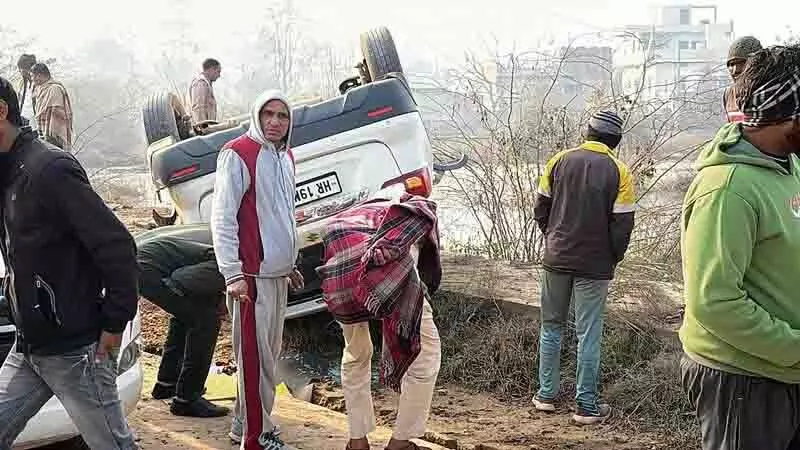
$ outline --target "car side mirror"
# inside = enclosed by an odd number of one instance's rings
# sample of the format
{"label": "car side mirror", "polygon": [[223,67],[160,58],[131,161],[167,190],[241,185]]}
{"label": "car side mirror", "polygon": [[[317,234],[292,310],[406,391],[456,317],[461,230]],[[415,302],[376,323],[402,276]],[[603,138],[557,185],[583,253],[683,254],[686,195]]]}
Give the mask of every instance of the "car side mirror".
{"label": "car side mirror", "polygon": [[435,185],[439,183],[443,177],[445,173],[451,171],[460,169],[466,166],[469,160],[466,154],[462,154],[458,159],[454,160],[444,163],[433,163],[433,184]]}

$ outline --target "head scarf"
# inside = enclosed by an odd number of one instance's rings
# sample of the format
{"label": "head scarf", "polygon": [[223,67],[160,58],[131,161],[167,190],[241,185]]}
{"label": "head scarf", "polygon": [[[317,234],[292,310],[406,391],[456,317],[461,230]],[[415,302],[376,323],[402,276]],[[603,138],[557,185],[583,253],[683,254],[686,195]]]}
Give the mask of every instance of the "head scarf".
{"label": "head scarf", "polygon": [[[785,48],[773,48],[758,52],[748,60],[748,64],[744,74],[736,83],[737,102],[740,110],[744,115],[743,126],[762,127],[780,123],[800,117],[800,66],[786,61],[781,65],[776,64],[768,65],[768,58],[780,57]],[[767,73],[758,73],[759,70]]]}
{"label": "head scarf", "polygon": [[739,59],[740,60],[747,59],[750,55],[764,49],[758,39],[752,36],[744,36],[734,41],[729,48],[728,57],[728,62]]}

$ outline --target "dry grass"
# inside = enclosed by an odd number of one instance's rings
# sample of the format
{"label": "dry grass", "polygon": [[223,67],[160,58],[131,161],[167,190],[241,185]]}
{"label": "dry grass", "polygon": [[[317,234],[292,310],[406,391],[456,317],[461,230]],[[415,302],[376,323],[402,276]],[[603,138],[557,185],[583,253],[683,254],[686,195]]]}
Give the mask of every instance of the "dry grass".
{"label": "dry grass", "polygon": [[[440,383],[453,383],[473,390],[492,393],[507,401],[525,403],[535,392],[538,382],[538,347],[539,323],[535,317],[505,317],[495,303],[442,292],[434,300],[443,349]],[[654,328],[655,322],[645,315],[625,317],[621,314],[613,314],[607,319],[603,341],[603,357],[601,369],[601,385],[605,387],[602,394],[622,415],[620,422],[628,429],[659,432],[681,442],[697,442],[694,417],[679,384],[678,362],[680,350],[674,338],[663,337],[665,333]],[[576,339],[573,327],[567,327],[562,338],[562,387],[560,400],[570,402],[575,394]]]}

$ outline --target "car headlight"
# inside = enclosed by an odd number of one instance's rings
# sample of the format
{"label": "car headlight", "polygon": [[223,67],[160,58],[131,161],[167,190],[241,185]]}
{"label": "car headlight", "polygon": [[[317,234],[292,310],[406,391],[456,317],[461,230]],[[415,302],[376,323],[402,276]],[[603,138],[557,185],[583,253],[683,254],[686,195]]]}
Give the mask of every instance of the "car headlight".
{"label": "car headlight", "polygon": [[127,371],[135,365],[140,356],[140,338],[137,338],[131,341],[123,350],[120,355],[118,365],[118,373],[121,374]]}

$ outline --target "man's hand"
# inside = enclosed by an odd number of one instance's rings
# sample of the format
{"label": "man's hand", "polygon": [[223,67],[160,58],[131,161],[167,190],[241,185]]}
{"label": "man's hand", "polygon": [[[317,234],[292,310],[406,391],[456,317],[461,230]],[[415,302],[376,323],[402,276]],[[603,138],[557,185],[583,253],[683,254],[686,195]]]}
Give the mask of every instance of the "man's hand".
{"label": "man's hand", "polygon": [[117,352],[121,346],[122,340],[122,334],[115,334],[107,331],[103,331],[100,337],[95,354],[95,363],[100,364],[112,354]]}
{"label": "man's hand", "polygon": [[252,300],[249,295],[248,290],[248,286],[246,280],[242,279],[234,282],[227,286],[226,291],[227,295],[231,297],[234,301],[245,302],[249,302]]}
{"label": "man's hand", "polygon": [[295,268],[291,274],[287,278],[288,281],[291,288],[296,291],[304,288],[304,278],[301,272],[296,268]]}
{"label": "man's hand", "polygon": [[395,259],[397,259],[398,255],[396,251],[388,249],[375,249],[372,256],[372,260],[376,266],[382,266]]}

